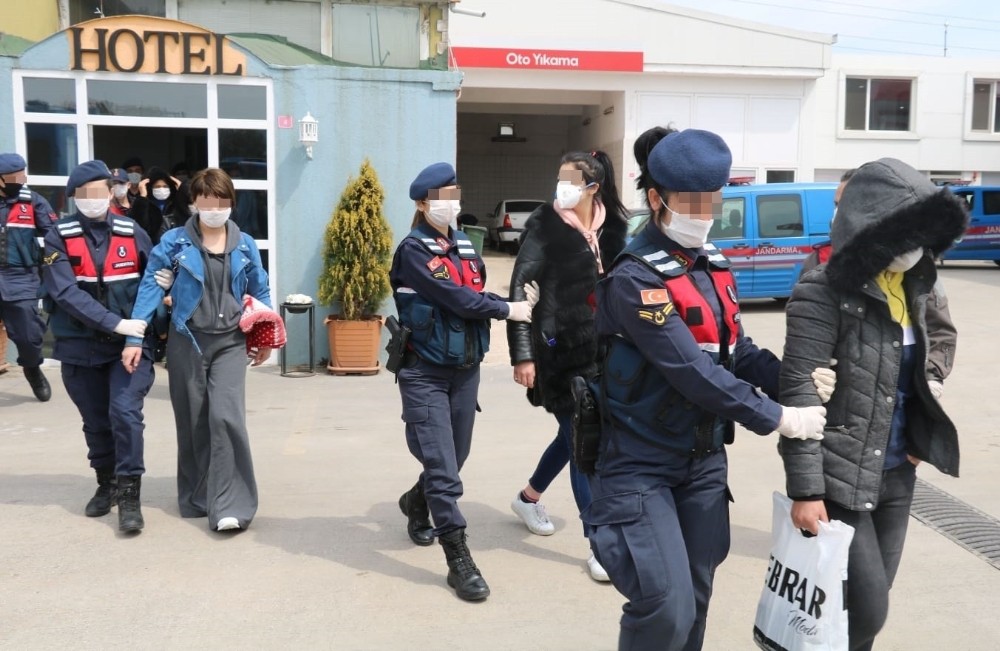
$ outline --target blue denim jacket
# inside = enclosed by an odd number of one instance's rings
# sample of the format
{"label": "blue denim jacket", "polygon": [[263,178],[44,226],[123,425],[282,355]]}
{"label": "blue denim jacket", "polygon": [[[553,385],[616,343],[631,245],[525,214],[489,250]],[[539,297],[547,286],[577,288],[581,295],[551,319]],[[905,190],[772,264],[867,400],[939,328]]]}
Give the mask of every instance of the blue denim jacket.
{"label": "blue denim jacket", "polygon": [[[201,351],[187,324],[201,300],[204,290],[204,267],[202,253],[182,226],[166,232],[152,251],[140,285],[132,313],[132,319],[140,319],[150,323],[157,308],[161,304],[165,292],[156,284],[154,275],[157,270],[171,268],[175,275],[174,282],[169,291],[173,301],[171,321],[177,331],[191,339],[196,349]],[[259,251],[253,239],[245,233],[240,233],[241,243],[230,253],[231,291],[240,304],[244,295],[250,294],[271,308],[271,304],[267,273],[263,268]],[[125,345],[141,345],[141,339],[128,337]]]}

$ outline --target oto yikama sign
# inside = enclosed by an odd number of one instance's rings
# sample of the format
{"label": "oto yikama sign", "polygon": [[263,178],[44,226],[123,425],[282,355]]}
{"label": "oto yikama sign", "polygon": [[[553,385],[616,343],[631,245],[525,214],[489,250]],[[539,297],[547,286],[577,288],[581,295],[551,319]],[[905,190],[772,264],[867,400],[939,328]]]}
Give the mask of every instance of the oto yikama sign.
{"label": "oto yikama sign", "polygon": [[66,30],[70,48],[71,69],[89,71],[243,76],[246,69],[246,57],[232,46],[225,37],[196,26],[173,20],[142,16],[117,16],[81,23]]}
{"label": "oto yikama sign", "polygon": [[528,49],[468,47],[455,46],[451,49],[458,66],[472,68],[538,69],[595,71],[643,72],[643,52],[619,51],[532,50]]}

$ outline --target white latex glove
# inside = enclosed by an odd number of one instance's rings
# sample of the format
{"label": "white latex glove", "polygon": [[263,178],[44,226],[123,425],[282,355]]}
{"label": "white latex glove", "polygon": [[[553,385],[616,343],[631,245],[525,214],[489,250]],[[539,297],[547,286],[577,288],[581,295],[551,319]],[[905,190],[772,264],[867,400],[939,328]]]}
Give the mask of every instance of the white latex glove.
{"label": "white latex glove", "polygon": [[933,397],[936,401],[940,402],[941,398],[943,394],[943,383],[939,381],[935,380],[929,380],[928,383],[930,391]]}
{"label": "white latex glove", "polygon": [[165,291],[169,290],[174,280],[174,275],[172,269],[164,268],[154,272],[154,277],[157,285]]}
{"label": "white latex glove", "polygon": [[532,319],[532,306],[531,302],[526,300],[527,301],[511,302],[507,302],[510,312],[507,318],[508,320],[526,322],[530,323]]}
{"label": "white latex glove", "polygon": [[834,391],[836,382],[836,373],[832,368],[838,362],[834,359],[830,359],[830,368],[817,367],[811,375],[818,395],[822,403],[828,402]]}
{"label": "white latex glove", "polygon": [[125,336],[142,338],[147,325],[145,321],[136,319],[122,319],[114,329],[115,333]]}
{"label": "white latex glove", "polygon": [[523,288],[526,295],[526,300],[533,308],[538,302],[540,294],[539,287],[536,281],[533,281],[524,285]]}
{"label": "white latex glove", "polygon": [[823,440],[823,432],[826,422],[826,408],[821,406],[798,408],[782,407],[782,417],[776,431],[780,434],[789,438],[807,440],[805,439]]}

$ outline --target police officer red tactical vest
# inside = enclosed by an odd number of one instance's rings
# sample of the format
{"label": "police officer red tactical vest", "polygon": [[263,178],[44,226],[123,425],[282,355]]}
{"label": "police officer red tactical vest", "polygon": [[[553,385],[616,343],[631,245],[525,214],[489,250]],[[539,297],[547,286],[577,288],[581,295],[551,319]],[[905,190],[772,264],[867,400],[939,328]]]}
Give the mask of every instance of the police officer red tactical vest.
{"label": "police officer red tactical vest", "polygon": [[[111,219],[111,235],[104,259],[100,261],[96,260],[79,221],[71,217],[58,221],[56,227],[64,242],[68,258],[79,287],[88,293],[113,313],[129,319],[141,277],[140,258],[134,237],[134,222],[109,215]],[[56,306],[52,316],[53,334],[57,337],[93,337],[122,339],[117,335],[99,333],[85,326]]]}
{"label": "police officer red tactical vest", "polygon": [[832,244],[829,242],[814,246],[818,260],[818,264],[823,264],[827,263],[832,254]]}
{"label": "police officer red tactical vest", "polygon": [[[620,337],[608,337],[608,349],[598,390],[611,422],[628,423],[628,431],[655,446],[694,456],[708,454],[733,440],[734,424],[701,409],[689,401],[656,372],[650,370],[637,344]],[[649,290],[648,302],[672,305],[687,326],[698,345],[716,363],[731,367],[733,350],[739,333],[740,314],[729,260],[711,243],[704,246],[709,264],[708,270],[721,308],[723,331],[719,329],[715,313],[688,273],[687,263],[679,252],[661,250],[640,234],[621,254],[638,260],[656,272],[664,280],[664,290]],[[670,312],[650,310],[649,318],[665,320]]]}
{"label": "police officer red tactical vest", "polygon": [[7,204],[8,209],[4,227],[0,233],[0,266],[25,267],[33,267],[39,264],[39,247],[36,240],[36,217],[33,201],[32,192],[23,186],[15,203]]}
{"label": "police officer red tactical vest", "polygon": [[[481,362],[489,348],[489,325],[487,321],[462,319],[444,307],[430,302],[408,288],[398,288],[396,294],[400,322],[411,329],[408,347],[426,362],[443,366],[470,367]],[[484,288],[479,257],[467,236],[458,230],[454,232],[454,246],[444,237],[430,237],[418,227],[406,237],[417,239],[433,256],[426,266],[435,278],[482,292]],[[446,254],[453,246],[458,248],[459,265]]]}

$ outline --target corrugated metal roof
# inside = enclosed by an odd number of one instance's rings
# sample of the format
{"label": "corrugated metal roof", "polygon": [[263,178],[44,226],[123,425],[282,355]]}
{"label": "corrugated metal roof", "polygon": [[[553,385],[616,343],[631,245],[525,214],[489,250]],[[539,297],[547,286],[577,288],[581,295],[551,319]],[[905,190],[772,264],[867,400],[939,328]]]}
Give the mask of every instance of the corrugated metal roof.
{"label": "corrugated metal roof", "polygon": [[346,65],[320,53],[289,41],[284,37],[266,34],[243,33],[225,35],[231,40],[265,62],[270,65],[291,67],[306,65]]}

